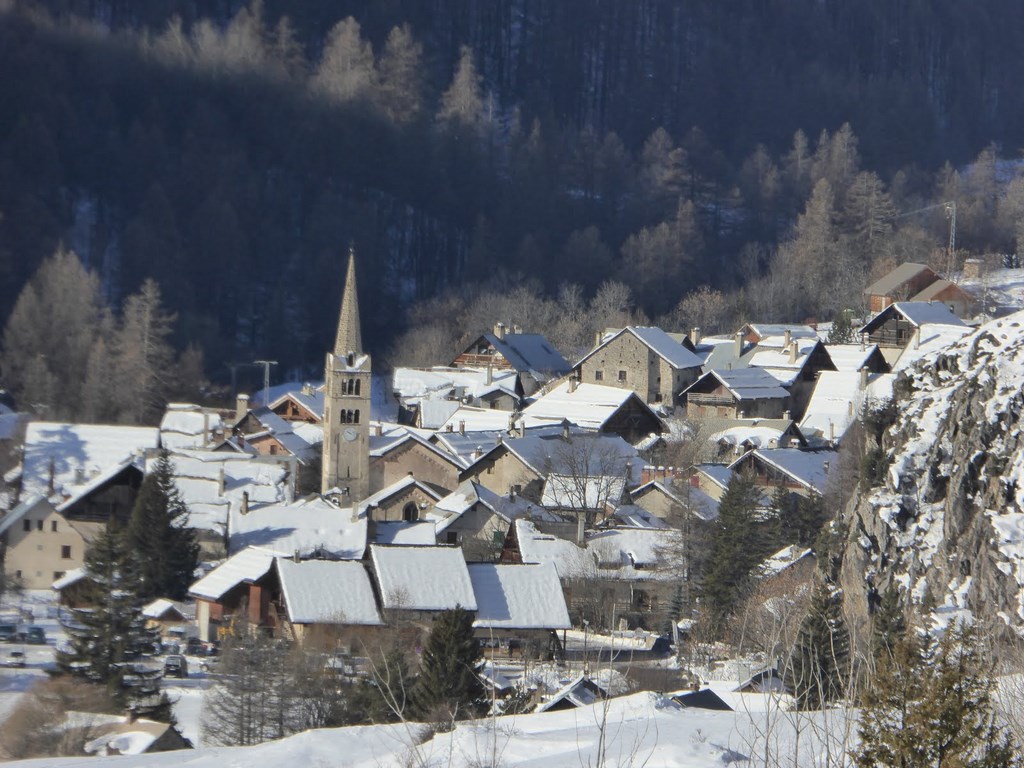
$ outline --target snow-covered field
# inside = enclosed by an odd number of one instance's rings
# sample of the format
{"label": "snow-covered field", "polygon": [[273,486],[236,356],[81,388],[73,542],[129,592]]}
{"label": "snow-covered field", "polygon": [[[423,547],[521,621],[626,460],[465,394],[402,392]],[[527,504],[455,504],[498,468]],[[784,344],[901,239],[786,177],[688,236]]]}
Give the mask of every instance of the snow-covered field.
{"label": "snow-covered field", "polygon": [[344,728],[306,732],[289,738],[253,747],[200,749],[187,755],[176,752],[130,757],[98,758],[90,757],[37,760],[15,763],[22,768],[63,768],[100,765],[115,768],[160,768],[183,765],[193,768],[279,768],[343,766],[374,768],[389,766],[588,766],[593,765],[698,768],[763,764],[765,757],[787,756],[783,764],[797,766],[822,766],[845,751],[844,738],[852,738],[853,719],[843,710],[801,716],[768,707],[766,712],[714,712],[681,708],[653,694],[639,693],[581,709],[535,715],[510,716],[462,724],[451,733],[435,735],[419,743],[429,732],[416,724]]}

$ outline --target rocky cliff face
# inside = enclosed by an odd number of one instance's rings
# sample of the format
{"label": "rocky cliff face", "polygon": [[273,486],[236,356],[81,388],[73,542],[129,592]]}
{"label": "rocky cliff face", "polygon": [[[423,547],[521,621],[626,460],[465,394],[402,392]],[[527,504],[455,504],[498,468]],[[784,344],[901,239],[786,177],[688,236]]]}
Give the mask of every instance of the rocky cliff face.
{"label": "rocky cliff face", "polygon": [[848,527],[841,576],[849,614],[864,636],[872,601],[892,583],[924,614],[939,624],[962,612],[1000,618],[1012,627],[1024,627],[1024,439],[1021,422],[1024,405],[1024,311],[987,324],[961,340],[929,364],[920,364],[897,380],[896,422],[884,432],[881,443],[886,470],[883,482],[860,492],[840,518]]}

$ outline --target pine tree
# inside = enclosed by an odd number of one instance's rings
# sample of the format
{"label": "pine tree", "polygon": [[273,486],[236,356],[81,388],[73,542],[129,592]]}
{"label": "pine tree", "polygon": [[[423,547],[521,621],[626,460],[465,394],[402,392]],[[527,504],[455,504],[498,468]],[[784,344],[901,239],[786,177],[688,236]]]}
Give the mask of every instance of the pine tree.
{"label": "pine tree", "polygon": [[746,474],[734,474],[719,504],[719,516],[712,529],[708,565],[704,575],[702,594],[706,606],[715,623],[720,626],[736,605],[755,565],[767,554],[763,543],[765,524],[759,521],[757,516],[760,494],[753,477]]}
{"label": "pine tree", "polygon": [[872,633],[871,644],[873,657],[877,660],[892,656],[896,644],[906,634],[906,622],[902,607],[898,588],[890,584],[882,594],[881,599],[872,617]]}
{"label": "pine tree", "polygon": [[176,316],[163,311],[159,286],[155,281],[146,279],[136,294],[129,296],[124,303],[121,326],[115,336],[114,351],[114,381],[119,389],[118,400],[122,404],[120,420],[126,423],[156,423],[166,404],[166,396],[170,386],[173,351],[168,341]]}
{"label": "pine tree", "polygon": [[802,624],[784,674],[787,684],[794,692],[798,707],[804,710],[816,710],[842,698],[845,692],[849,673],[850,651],[850,639],[842,614],[841,591],[821,579],[815,587],[809,611]]}
{"label": "pine tree", "polygon": [[167,597],[173,599],[183,599],[192,583],[198,556],[198,546],[194,529],[188,527],[188,509],[174,480],[173,467],[168,453],[165,449],[159,455],[151,472],[144,480],[132,512],[127,531],[129,546],[137,560],[140,596],[146,598]]}
{"label": "pine tree", "polygon": [[63,671],[107,687],[112,701],[121,708],[130,706],[137,712],[153,719],[170,720],[170,703],[160,691],[162,669],[147,662],[158,639],[156,632],[148,629],[142,613],[143,601],[138,595],[139,580],[134,558],[129,555],[125,537],[116,520],[112,520],[87,551],[85,561],[87,588],[85,607],[71,609],[62,623],[69,645],[57,651],[57,666]]}
{"label": "pine tree", "polygon": [[479,712],[484,690],[479,675],[482,664],[482,653],[479,642],[473,635],[472,614],[460,607],[441,613],[434,623],[422,655],[420,672],[411,695],[414,714],[419,717],[443,722],[471,717]]}
{"label": "pine tree", "polygon": [[372,45],[362,37],[360,24],[351,15],[335,24],[328,34],[320,63],[312,80],[313,88],[338,102],[344,103],[370,98],[375,91],[376,83]]}
{"label": "pine tree", "polygon": [[1024,765],[1020,747],[997,724],[993,711],[993,696],[995,685],[986,651],[976,628],[958,624],[949,628],[938,644],[922,636],[910,635],[897,639],[891,656],[882,656],[876,673],[865,690],[859,727],[860,745],[852,755],[859,768],[929,768],[933,766],[954,766],[961,768],[1019,768]]}
{"label": "pine tree", "polygon": [[839,312],[835,317],[828,338],[828,344],[849,344],[855,341],[854,327],[851,318],[851,310],[845,309]]}
{"label": "pine tree", "polygon": [[423,86],[422,46],[416,42],[408,25],[404,25],[391,29],[378,62],[379,82],[377,100],[379,107],[395,122],[406,123],[416,119],[423,107]]}

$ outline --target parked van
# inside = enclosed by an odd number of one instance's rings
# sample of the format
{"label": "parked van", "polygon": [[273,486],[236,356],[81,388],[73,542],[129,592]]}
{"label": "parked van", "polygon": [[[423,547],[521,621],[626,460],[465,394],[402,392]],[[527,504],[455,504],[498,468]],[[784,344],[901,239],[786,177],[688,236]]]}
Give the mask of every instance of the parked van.
{"label": "parked van", "polygon": [[19,628],[16,635],[17,639],[21,642],[34,645],[45,645],[47,641],[44,628],[39,626],[32,625]]}
{"label": "parked van", "polygon": [[17,638],[17,626],[14,624],[0,624],[0,642],[15,642]]}

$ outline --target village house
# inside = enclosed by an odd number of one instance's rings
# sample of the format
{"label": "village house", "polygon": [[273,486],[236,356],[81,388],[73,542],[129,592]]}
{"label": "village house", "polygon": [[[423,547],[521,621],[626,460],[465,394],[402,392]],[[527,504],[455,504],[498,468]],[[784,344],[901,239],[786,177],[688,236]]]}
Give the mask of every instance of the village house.
{"label": "village house", "polygon": [[168,404],[159,426],[161,447],[171,450],[192,448],[199,449],[221,441],[224,436],[224,424],[220,413],[216,410],[203,408],[195,404],[179,403]]}
{"label": "village house", "polygon": [[606,435],[572,429],[568,425],[554,429],[536,429],[524,430],[521,437],[502,439],[462,472],[460,480],[471,479],[499,495],[511,492],[522,496],[539,505],[542,500],[546,480],[552,474],[574,479],[576,489],[585,489],[588,482],[597,478],[622,477],[631,485],[638,478],[643,464],[634,448],[617,435]]}
{"label": "village house", "polygon": [[758,418],[783,418],[789,409],[790,394],[772,374],[760,368],[742,368],[734,370],[710,370],[681,393],[688,419],[724,418],[729,419]]}
{"label": "village house", "polygon": [[[892,398],[892,387],[895,376],[891,374],[870,373],[866,367],[858,371],[827,371],[820,374],[800,427],[803,432],[821,444],[837,445],[853,423],[864,415],[865,411],[881,407]],[[769,447],[786,447],[782,446],[764,446]]]}
{"label": "village house", "polygon": [[399,481],[411,473],[416,479],[433,487],[437,490],[452,491],[458,486],[460,473],[466,465],[455,456],[439,448],[414,432],[393,430],[386,435],[380,424],[374,426],[369,439],[369,452],[370,492],[374,493]]}
{"label": "village house", "polygon": [[735,461],[729,468],[733,473],[750,473],[759,487],[774,489],[782,488],[801,496],[824,495],[827,491],[831,472],[838,467],[838,451],[823,449],[806,451],[793,448],[781,448],[751,451]]}
{"label": "village house", "polygon": [[771,374],[789,393],[789,410],[795,419],[802,417],[818,374],[823,371],[834,371],[835,367],[824,345],[815,338],[793,337],[787,330],[782,337],[763,338],[748,362],[751,368],[759,368]]}
{"label": "village house", "polygon": [[571,367],[561,354],[541,334],[523,333],[518,326],[513,326],[510,333],[503,322],[495,325],[493,332],[481,335],[463,350],[450,364],[455,368],[491,369],[496,372],[505,369],[510,369],[516,372],[518,380],[514,390],[526,396],[532,395],[545,384],[570,372]]}
{"label": "village house", "polygon": [[476,612],[477,603],[467,565],[460,548],[444,546],[408,547],[375,545],[370,546],[370,561],[377,584],[382,608],[389,621],[393,617],[428,623],[441,612],[458,608]]}
{"label": "village house", "polygon": [[142,614],[148,628],[157,631],[162,636],[167,634],[169,630],[179,627],[187,623],[191,623],[191,617],[186,612],[183,605],[165,598],[159,598],[152,601],[143,607]]}
{"label": "village house", "polygon": [[865,369],[872,373],[891,373],[891,366],[877,344],[868,344],[866,336],[862,335],[860,344],[827,344],[826,349],[831,360],[837,371],[856,372]]}
{"label": "village house", "polygon": [[632,390],[646,403],[664,404],[669,408],[679,404],[679,393],[700,375],[702,362],[692,351],[659,328],[629,326],[600,341],[574,368],[576,379],[585,384],[595,384]]}
{"label": "village house", "polygon": [[304,558],[321,557],[342,560],[358,560],[364,556],[368,541],[368,523],[365,503],[354,516],[350,508],[341,508],[319,494],[300,500],[254,507],[244,504],[233,507],[228,514],[228,551],[232,555],[254,545],[288,555],[298,555]]}
{"label": "village house", "polygon": [[244,414],[232,428],[232,436],[239,445],[246,446],[258,455],[268,456],[291,455],[304,464],[311,462],[318,452],[318,446],[322,441],[322,430],[317,426],[300,421],[287,421],[278,415],[268,407],[261,407]]}
{"label": "village house", "polygon": [[426,518],[435,522],[435,535],[438,542],[462,547],[467,562],[494,561],[499,554],[510,522],[518,517],[530,515],[534,505],[527,499],[519,495],[500,495],[477,482],[467,480],[462,482],[456,490],[441,500],[427,513]]}
{"label": "village house", "polygon": [[864,290],[867,299],[869,311],[877,313],[898,302],[938,302],[943,304],[954,314],[962,318],[968,316],[975,301],[973,296],[954,282],[942,278],[928,266],[915,263],[903,263]]}
{"label": "village house", "polygon": [[[192,743],[181,734],[174,725],[136,717],[132,712],[126,717],[113,716],[111,722],[95,723],[96,719],[106,719],[105,716],[89,714],[90,727],[83,728],[72,723],[60,727],[66,730],[80,729],[85,740],[83,753],[101,757],[123,755],[153,754],[163,752],[193,748]],[[68,713],[69,718],[78,713]]]}
{"label": "village house", "polygon": [[360,627],[375,628],[383,625],[370,577],[363,563],[357,561],[300,560],[278,557],[273,560],[279,585],[280,633],[283,637],[302,643],[315,627]]}
{"label": "village house", "polygon": [[881,311],[864,325],[859,332],[867,337],[869,343],[877,344],[890,364],[894,364],[899,358],[902,352],[925,325],[951,326],[965,328],[965,324],[944,304],[924,302],[898,302],[890,305]]}
{"label": "village house", "polygon": [[818,333],[814,326],[799,324],[771,324],[754,322],[745,324],[739,329],[738,333],[746,343],[758,345],[770,338],[786,336],[790,338],[808,340],[818,340]]}
{"label": "village house", "polygon": [[484,369],[437,367],[428,369],[396,368],[392,376],[392,389],[399,406],[399,422],[426,429],[439,429],[460,405],[511,412],[520,406],[522,392],[516,390],[519,384],[517,372],[511,368],[495,370],[492,365]]}
{"label": "village house", "polygon": [[582,428],[621,436],[625,441],[634,444],[653,434],[661,434],[665,428],[663,422],[644,400],[637,396],[634,391],[596,384],[577,383],[573,378],[554,387],[523,410],[522,418],[527,426],[569,423]]}
{"label": "village house", "polygon": [[55,494],[48,499],[40,494],[22,495],[23,501],[0,520],[0,540],[4,547],[4,570],[7,575],[19,579],[24,587],[31,589],[46,589],[69,572],[83,566],[86,549],[95,537],[100,534],[112,517],[124,522],[128,520],[143,479],[142,470],[129,458],[92,477],[89,483],[77,486],[62,486],[67,490],[74,489],[74,494],[64,498]]}
{"label": "village house", "polygon": [[[667,520],[675,522],[684,521],[687,515],[692,515],[694,519],[705,521],[716,519],[718,512],[718,501],[706,493],[695,483],[669,475],[656,479],[652,479],[630,491],[631,503],[649,512],[661,520]],[[618,509],[615,517],[619,516]]]}
{"label": "village house", "polygon": [[289,422],[298,422],[316,425],[321,425],[323,421],[324,401],[324,391],[322,385],[307,384],[302,385],[300,389],[287,391],[270,402],[269,406],[270,410],[282,419]]}
{"label": "village house", "polygon": [[274,550],[257,547],[249,547],[233,555],[190,587],[189,595],[196,600],[196,622],[199,638],[205,642],[218,640],[241,631],[243,624],[253,628],[261,627],[272,630],[280,624],[277,606],[272,604],[272,596],[280,592],[274,562],[278,554]]}
{"label": "village house", "polygon": [[473,623],[475,633],[488,647],[488,656],[517,656],[535,659],[551,659],[563,650],[556,631],[571,629],[570,618],[561,589],[557,571],[552,564],[526,565],[479,563],[467,565],[477,605],[476,616]]}
{"label": "village house", "polygon": [[716,431],[707,438],[714,443],[718,458],[723,459],[730,455],[736,456],[756,448],[799,447],[808,448],[808,442],[799,426],[792,419],[783,418],[779,419],[743,419],[710,421]]}

